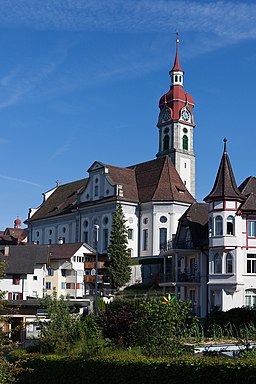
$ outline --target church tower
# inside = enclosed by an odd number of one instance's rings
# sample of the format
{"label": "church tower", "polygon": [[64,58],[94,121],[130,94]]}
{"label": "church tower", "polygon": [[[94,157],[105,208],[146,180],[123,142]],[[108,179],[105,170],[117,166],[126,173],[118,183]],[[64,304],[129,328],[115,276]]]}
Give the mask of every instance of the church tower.
{"label": "church tower", "polygon": [[195,155],[193,149],[193,130],[195,126],[193,111],[194,105],[193,97],[184,91],[183,86],[184,71],[181,68],[178,53],[179,38],[177,33],[176,44],[176,53],[173,68],[169,71],[170,79],[170,90],[162,96],[159,102],[160,113],[157,126],[159,129],[159,150],[156,156],[159,157],[167,155],[170,157],[186,187],[193,196],[195,196]]}

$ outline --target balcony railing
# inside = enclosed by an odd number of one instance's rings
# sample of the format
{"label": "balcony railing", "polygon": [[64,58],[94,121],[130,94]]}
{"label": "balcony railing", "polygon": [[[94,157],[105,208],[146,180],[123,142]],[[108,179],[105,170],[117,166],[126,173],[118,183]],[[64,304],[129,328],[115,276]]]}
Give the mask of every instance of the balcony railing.
{"label": "balcony railing", "polygon": [[188,283],[199,283],[200,281],[200,273],[198,272],[189,273],[187,272],[179,272],[177,277],[173,274],[169,273],[165,274],[160,274],[160,283],[172,283],[170,282],[181,283],[183,282]]}
{"label": "balcony railing", "polygon": [[[96,281],[96,275],[85,275],[84,278],[84,282],[87,283],[95,283]],[[98,282],[102,282],[103,280],[103,275],[98,275]]]}
{"label": "balcony railing", "polygon": [[193,243],[191,240],[185,241],[178,241],[170,240],[160,245],[160,252],[165,252],[169,250],[176,249],[193,249],[194,247]]}
{"label": "balcony railing", "polygon": [[[84,268],[87,269],[92,269],[96,268],[96,264],[95,261],[88,261],[84,263]],[[104,267],[104,261],[98,261],[98,269],[103,269]]]}

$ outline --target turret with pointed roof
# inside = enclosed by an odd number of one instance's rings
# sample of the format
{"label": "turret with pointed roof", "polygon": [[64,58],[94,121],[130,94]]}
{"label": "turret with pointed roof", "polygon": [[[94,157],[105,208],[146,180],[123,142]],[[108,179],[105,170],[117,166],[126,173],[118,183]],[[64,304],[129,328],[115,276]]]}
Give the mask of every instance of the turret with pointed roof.
{"label": "turret with pointed roof", "polygon": [[227,151],[227,140],[225,137],[224,141],[224,148],[222,157],[217,174],[214,185],[210,193],[206,196],[204,200],[208,203],[218,200],[234,200],[243,201],[244,198],[237,186],[232,168]]}

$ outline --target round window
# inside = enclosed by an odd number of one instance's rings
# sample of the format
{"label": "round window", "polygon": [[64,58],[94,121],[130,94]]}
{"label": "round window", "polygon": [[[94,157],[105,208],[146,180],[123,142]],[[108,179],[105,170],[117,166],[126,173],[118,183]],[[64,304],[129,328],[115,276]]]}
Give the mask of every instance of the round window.
{"label": "round window", "polygon": [[188,129],[187,128],[183,128],[183,132],[186,133],[188,132]]}
{"label": "round window", "polygon": [[164,132],[165,134],[169,133],[169,128],[165,128]]}
{"label": "round window", "polygon": [[144,218],[143,221],[144,224],[147,224],[148,222],[148,218]]}
{"label": "round window", "polygon": [[106,190],[106,195],[109,195],[109,189]]}
{"label": "round window", "polygon": [[89,224],[88,220],[86,220],[83,222],[83,226],[86,228],[87,228]]}
{"label": "round window", "polygon": [[104,217],[103,222],[104,225],[107,225],[109,221],[108,217]]}
{"label": "round window", "polygon": [[167,217],[165,216],[161,216],[160,219],[161,224],[162,223],[166,223],[167,221]]}

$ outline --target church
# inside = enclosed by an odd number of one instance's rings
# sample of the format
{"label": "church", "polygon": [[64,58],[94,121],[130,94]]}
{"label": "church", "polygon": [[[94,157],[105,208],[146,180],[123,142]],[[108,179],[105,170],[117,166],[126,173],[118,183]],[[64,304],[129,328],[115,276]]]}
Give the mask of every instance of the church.
{"label": "church", "polygon": [[217,307],[225,311],[235,307],[256,306],[256,177],[249,176],[241,185],[237,186],[227,149],[227,140],[224,138],[224,149],[213,187],[205,199],[205,203],[198,203],[195,199],[195,156],[193,148],[193,133],[195,126],[193,98],[184,89],[184,72],[181,67],[178,52],[179,42],[177,38],[174,64],[170,72],[170,90],[160,98],[159,105],[160,109],[157,126],[159,133],[159,145],[156,157],[150,161],[132,165],[125,168],[94,161],[88,170],[88,177],[62,185],[58,185],[43,194],[43,203],[37,208],[31,208],[27,220],[29,241],[38,244],[50,244],[83,242],[95,248],[94,225],[99,227],[98,252],[106,253],[110,237],[113,214],[116,210],[117,204],[121,204],[127,222],[129,254],[131,258],[158,258],[162,263],[163,275],[159,276],[159,285],[175,293],[176,297],[191,301],[195,313],[204,317],[212,308]]}
{"label": "church", "polygon": [[170,77],[170,90],[160,98],[159,105],[160,111],[157,125],[159,132],[159,148],[156,157],[150,161],[132,165],[125,168],[107,164],[101,161],[94,161],[88,170],[88,177],[62,185],[59,185],[43,194],[43,202],[37,209],[30,209],[27,221],[29,242],[40,244],[46,244],[84,242],[94,247],[94,226],[99,225],[98,251],[102,253],[107,251],[112,225],[112,216],[116,209],[117,204],[121,204],[127,223],[129,253],[131,257],[158,256],[160,252],[175,235],[179,219],[195,199],[195,155],[193,149],[193,133],[195,122],[193,111],[194,105],[193,98],[183,89],[184,73],[179,62],[178,48],[179,40],[176,39],[176,53],[173,66],[169,73]]}

